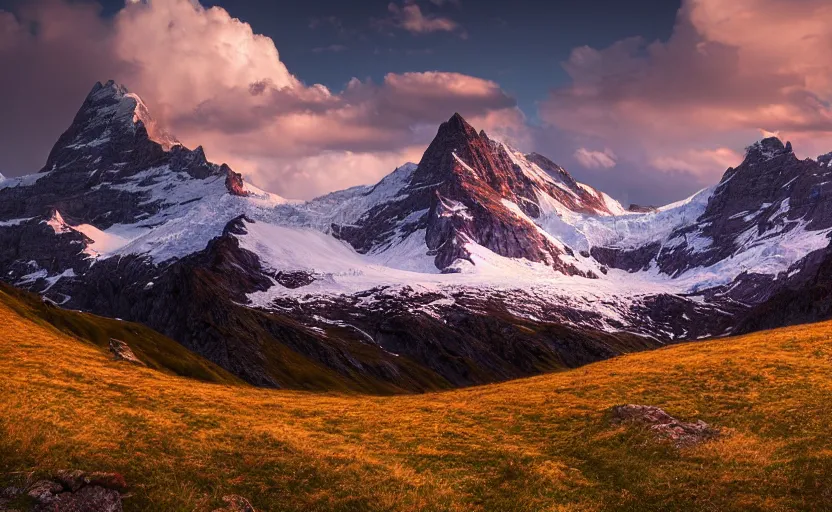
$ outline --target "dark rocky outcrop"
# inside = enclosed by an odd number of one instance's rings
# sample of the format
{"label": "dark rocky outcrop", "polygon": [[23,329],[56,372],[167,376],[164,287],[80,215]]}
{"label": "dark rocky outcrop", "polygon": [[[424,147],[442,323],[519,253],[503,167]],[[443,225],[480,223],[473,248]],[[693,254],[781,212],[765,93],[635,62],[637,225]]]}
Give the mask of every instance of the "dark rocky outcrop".
{"label": "dark rocky outcrop", "polygon": [[628,404],[613,407],[611,413],[613,423],[634,424],[645,427],[659,439],[670,442],[678,448],[690,447],[712,439],[719,435],[719,431],[701,420],[693,422],[682,422],[671,416],[660,408],[652,406]]}
{"label": "dark rocky outcrop", "polygon": [[639,213],[651,213],[657,211],[657,207],[653,206],[647,206],[635,204],[631,204],[628,208],[628,212]]}
{"label": "dark rocky outcrop", "polygon": [[[832,254],[824,254],[815,272],[803,272],[786,279],[777,292],[768,296],[765,300],[740,317],[733,332],[738,335],[766,329],[815,322],[832,318]],[[810,269],[815,265],[807,265]]]}
{"label": "dark rocky outcrop", "polygon": [[227,165],[223,164],[221,167],[221,172],[226,172],[226,178],[225,182],[226,188],[230,194],[243,197],[250,195],[245,189],[243,180],[241,174],[233,172]]}

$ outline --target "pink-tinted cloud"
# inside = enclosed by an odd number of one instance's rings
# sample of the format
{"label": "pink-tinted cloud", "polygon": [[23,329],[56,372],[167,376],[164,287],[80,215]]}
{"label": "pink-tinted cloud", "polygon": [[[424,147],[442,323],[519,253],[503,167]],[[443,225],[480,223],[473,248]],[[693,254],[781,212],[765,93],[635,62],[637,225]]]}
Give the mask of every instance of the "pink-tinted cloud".
{"label": "pink-tinted cloud", "polygon": [[604,49],[577,47],[564,65],[573,82],[567,87],[556,89],[541,107],[541,116],[551,125],[569,135],[579,146],[600,145],[612,149],[619,157],[658,171],[682,172],[695,176],[700,184],[712,184],[728,167],[740,161],[742,148],[760,136],[760,131],[779,132],[783,138],[793,140],[797,151],[807,157],[832,150],[832,28],[832,5],[826,0],[732,0],[684,0],[672,37],[666,42],[649,43],[639,38],[624,39]]}
{"label": "pink-tinted cloud", "polygon": [[[128,72],[126,63],[117,62],[111,55],[112,28],[100,22],[100,7],[96,4],[79,2],[67,3],[62,0],[47,0],[40,2],[23,3],[16,14],[0,11],[0,110],[4,121],[0,125],[0,165],[4,174],[15,175],[38,170],[44,163],[49,150],[73,117],[86,93],[99,77]],[[39,28],[35,34],[30,29],[33,25]]]}
{"label": "pink-tinted cloud", "polygon": [[574,156],[577,161],[584,167],[590,169],[609,169],[615,167],[616,163],[616,157],[615,153],[608,149],[601,151],[595,151],[584,148],[580,148],[575,151]]}
{"label": "pink-tinted cloud", "polygon": [[[34,146],[38,166],[21,160],[22,171],[35,171],[94,81],[114,78],[142,96],[156,117],[187,146],[203,145],[210,159],[227,162],[258,184],[293,197],[308,197],[352,185],[373,182],[409,159],[417,159],[438,125],[456,111],[479,121],[499,119],[506,132],[513,130],[520,138],[525,123],[513,100],[493,82],[455,73],[432,72],[388,74],[381,83],[354,79],[341,91],[334,92],[323,86],[302,84],[285,66],[272,39],[254,33],[250,27],[219,7],[205,8],[190,0],[160,0],[130,3],[110,20],[100,17],[96,4],[49,0],[33,2],[16,17],[0,11],[0,66],[21,71],[1,77],[0,111],[23,120],[35,108],[36,119],[57,119],[49,131],[33,125],[26,135],[46,133]],[[34,23],[40,28],[35,35],[25,28]],[[5,122],[2,127],[19,129],[15,123]],[[44,93],[40,97],[29,92],[33,88]]]}
{"label": "pink-tinted cloud", "polygon": [[[392,1],[388,6],[390,17],[381,24],[384,25],[391,25],[414,34],[423,34],[435,32],[458,32],[461,37],[467,37],[466,32],[461,28],[459,24],[450,18],[422,13],[421,7],[417,4],[413,2],[407,2],[402,6]],[[438,3],[434,2],[437,5],[442,5],[443,1]]]}
{"label": "pink-tinted cloud", "polygon": [[664,171],[681,171],[703,179],[703,181],[713,179],[714,169],[724,170],[735,165],[742,160],[742,155],[736,151],[725,147],[712,150],[708,149],[699,150],[693,149],[683,151],[671,156],[657,156],[650,162],[654,168]]}

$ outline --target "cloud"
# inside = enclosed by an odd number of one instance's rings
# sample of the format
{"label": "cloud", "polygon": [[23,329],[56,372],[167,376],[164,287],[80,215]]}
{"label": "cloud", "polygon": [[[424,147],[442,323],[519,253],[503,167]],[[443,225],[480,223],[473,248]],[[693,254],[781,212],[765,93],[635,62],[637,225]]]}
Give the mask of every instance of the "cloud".
{"label": "cloud", "polygon": [[715,169],[725,170],[729,167],[737,166],[743,160],[743,155],[729,148],[718,148],[713,150],[706,149],[702,150],[692,149],[672,155],[657,155],[651,162],[653,167],[663,171],[679,171],[708,179],[712,178]]}
{"label": "cloud", "polygon": [[[260,186],[296,197],[306,198],[348,186],[374,182],[408,159],[416,159],[435,133],[437,125],[456,111],[490,128],[489,122],[516,123],[502,129],[522,138],[525,122],[513,99],[494,82],[456,73],[434,72],[387,74],[381,83],[353,78],[341,91],[332,91],[321,85],[306,85],[286,68],[272,39],[254,33],[250,26],[218,7],[205,8],[189,0],[157,0],[147,3],[131,3],[110,19],[102,18],[96,4],[50,0],[38,0],[14,15],[0,11],[0,67],[17,71],[0,75],[0,109],[4,116],[0,169],[11,175],[38,170],[61,131],[65,129],[94,81],[114,78],[142,96],[157,119],[188,146],[203,145],[210,159],[226,162]],[[26,28],[34,23],[40,28],[35,34]]]}
{"label": "cloud", "polygon": [[459,24],[450,18],[427,14],[423,13],[421,8],[417,3],[408,2],[401,6],[394,2],[388,4],[388,10],[390,17],[380,23],[383,26],[390,25],[409,32],[413,34],[423,34],[437,32],[456,32],[463,38],[467,38],[467,33],[463,30]]}
{"label": "cloud", "polygon": [[460,8],[461,4],[461,0],[428,0],[433,4],[438,6],[442,6],[450,4]]}
{"label": "cloud", "polygon": [[337,44],[333,44],[323,47],[317,47],[310,50],[314,53],[340,53],[346,51],[347,47],[344,45]]}
{"label": "cloud", "polygon": [[[13,176],[38,170],[45,162],[48,151],[74,116],[83,98],[98,77],[127,72],[128,65],[114,60],[111,55],[112,28],[100,22],[100,6],[79,2],[68,3],[57,1],[23,2],[15,14],[0,10],[0,75],[0,110],[4,119],[0,126],[0,172]],[[39,27],[37,32],[30,31],[30,27]]]}
{"label": "cloud", "polygon": [[585,148],[580,148],[575,151],[574,155],[576,159],[583,167],[591,169],[609,169],[615,167],[616,163],[616,156],[611,150],[607,149],[603,151],[592,151]]}
{"label": "cloud", "polygon": [[553,90],[539,112],[549,127],[569,136],[577,147],[606,146],[621,158],[657,172],[685,173],[704,185],[717,181],[728,165],[737,165],[742,149],[759,136],[760,131],[775,132],[795,143],[795,149],[809,157],[832,149],[832,44],[832,5],[826,0],[795,0],[787,3],[777,0],[684,0],[672,36],[665,42],[648,42],[640,38],[623,39],[602,50],[586,46],[574,49],[563,66],[571,78],[570,85]]}
{"label": "cloud", "polygon": [[318,17],[310,19],[308,26],[310,29],[315,30],[326,26],[333,27],[336,31],[340,31],[344,30],[344,26],[343,21],[339,18],[335,16],[327,16],[325,17]]}

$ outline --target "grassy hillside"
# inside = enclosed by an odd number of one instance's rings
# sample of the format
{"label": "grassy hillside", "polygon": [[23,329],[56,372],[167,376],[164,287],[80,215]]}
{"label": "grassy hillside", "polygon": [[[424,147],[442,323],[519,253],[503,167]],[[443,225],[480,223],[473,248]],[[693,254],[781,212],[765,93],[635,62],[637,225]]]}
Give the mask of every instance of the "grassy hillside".
{"label": "grassy hillside", "polygon": [[[40,326],[49,326],[67,335],[108,350],[110,338],[113,338],[127,342],[137,357],[151,368],[164,372],[208,382],[231,384],[242,384],[242,381],[222,368],[189,351],[178,343],[140,324],[106,318],[79,312],[65,310],[43,301],[40,296],[20,290],[0,282],[0,303],[20,317]],[[0,339],[6,334],[5,324],[0,321]]]}
{"label": "grassy hillside", "polygon": [[[183,511],[210,510],[221,505],[220,496],[231,493],[247,496],[260,511],[361,510],[581,511],[614,510],[828,510],[832,497],[832,323],[817,324],[630,355],[566,372],[490,386],[415,396],[374,397],[265,390],[243,386],[204,383],[154,370],[112,362],[103,349],[19,313],[0,303],[0,487],[62,467],[121,472],[133,486],[125,510]],[[724,430],[722,438],[682,450],[655,440],[639,428],[611,425],[608,408],[623,403],[657,405],[683,420],[702,419]]]}

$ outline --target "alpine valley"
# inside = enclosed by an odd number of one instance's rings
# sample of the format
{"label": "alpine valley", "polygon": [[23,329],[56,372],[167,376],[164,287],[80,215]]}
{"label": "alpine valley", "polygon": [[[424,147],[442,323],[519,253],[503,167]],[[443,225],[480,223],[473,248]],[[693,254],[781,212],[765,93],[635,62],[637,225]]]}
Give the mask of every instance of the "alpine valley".
{"label": "alpine valley", "polygon": [[720,182],[683,201],[658,208],[622,205],[601,191],[575,181],[566,170],[540,154],[524,154],[472,127],[458,113],[443,123],[418,164],[405,164],[374,185],[351,188],[305,202],[288,200],[253,187],[227,166],[208,162],[202,148],[187,149],[155,122],[140,98],[112,82],[95,84],[72,123],[56,143],[40,173],[0,180],[0,274],[5,282],[37,293],[60,307],[144,324],[256,386],[325,390],[342,389],[379,393],[415,392],[488,383],[578,366],[629,352],[832,317],[832,202],[832,154],[799,161],[789,144],[772,137],[751,145],[741,166],[728,169]]}

